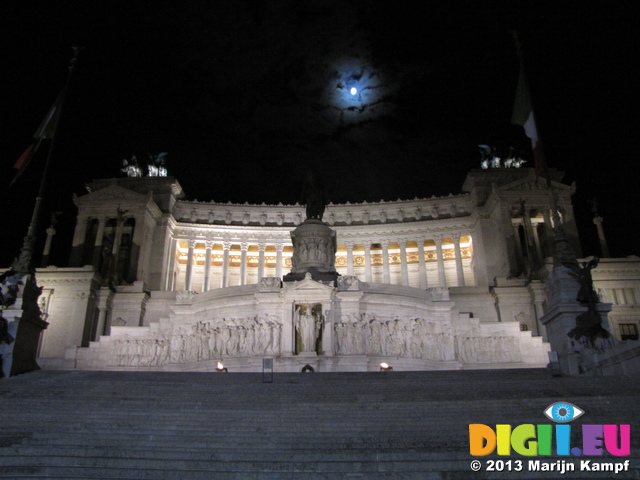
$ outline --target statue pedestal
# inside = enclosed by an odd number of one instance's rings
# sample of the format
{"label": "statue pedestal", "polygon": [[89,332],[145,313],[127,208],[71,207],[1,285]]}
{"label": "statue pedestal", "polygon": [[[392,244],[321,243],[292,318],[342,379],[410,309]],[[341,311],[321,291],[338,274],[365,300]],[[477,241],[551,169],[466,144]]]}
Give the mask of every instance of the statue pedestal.
{"label": "statue pedestal", "polygon": [[36,361],[38,347],[42,330],[46,329],[48,323],[41,319],[39,307],[37,301],[42,289],[36,285],[35,281],[31,275],[15,273],[22,276],[14,303],[4,310],[2,314],[8,324],[8,333],[16,339],[9,344],[0,344],[0,353],[2,357],[2,376],[16,375],[40,369]]}
{"label": "statue pedestal", "polygon": [[[578,283],[566,267],[556,267],[547,280],[547,287],[549,295],[546,314],[541,317],[541,322],[546,328],[551,350],[557,352],[559,365],[563,374],[570,375],[576,375],[581,373],[580,364],[581,351],[585,348],[580,342],[575,340],[567,334],[576,327],[576,320],[578,316],[588,311],[588,307],[579,303],[576,298],[579,288]],[[600,318],[602,326],[605,330],[609,330],[607,314],[612,310],[612,305],[608,303],[597,303],[595,307]]]}
{"label": "statue pedestal", "polygon": [[308,219],[291,232],[291,236],[294,249],[292,260],[293,267],[290,273],[282,277],[285,282],[302,281],[309,272],[313,280],[323,282],[336,282],[339,275],[335,269],[336,237],[336,233],[319,219]]}

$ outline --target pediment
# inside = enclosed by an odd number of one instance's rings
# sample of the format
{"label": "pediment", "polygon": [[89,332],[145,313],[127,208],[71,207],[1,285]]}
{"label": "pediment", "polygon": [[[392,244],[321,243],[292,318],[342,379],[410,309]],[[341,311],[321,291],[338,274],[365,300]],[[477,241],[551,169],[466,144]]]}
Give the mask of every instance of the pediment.
{"label": "pediment", "polygon": [[136,204],[147,204],[148,196],[143,194],[137,193],[121,187],[117,185],[110,185],[106,187],[75,199],[75,202],[78,207],[99,204],[118,204],[118,205],[135,203]]}
{"label": "pediment", "polygon": [[[546,178],[540,177],[536,177],[533,173],[524,179],[520,179],[498,187],[498,191],[515,192],[536,191],[547,192],[548,187]],[[565,191],[570,193],[574,193],[575,187],[552,181],[551,183],[554,189],[561,191]]]}
{"label": "pediment", "polygon": [[286,298],[300,299],[305,298],[312,299],[331,298],[335,293],[336,289],[332,286],[326,285],[311,278],[306,278],[302,280],[290,283],[286,283],[283,294]]}

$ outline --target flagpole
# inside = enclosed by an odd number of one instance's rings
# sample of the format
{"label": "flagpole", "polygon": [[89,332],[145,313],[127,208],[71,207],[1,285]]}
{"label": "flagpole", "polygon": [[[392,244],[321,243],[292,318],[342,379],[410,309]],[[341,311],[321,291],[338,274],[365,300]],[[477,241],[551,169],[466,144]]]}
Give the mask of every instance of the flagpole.
{"label": "flagpole", "polygon": [[[543,161],[541,161],[542,173],[545,178],[550,201],[550,206],[552,211],[554,239],[555,248],[554,255],[554,267],[562,266],[567,263],[577,264],[577,259],[569,243],[565,232],[561,222],[557,200],[556,192],[552,184],[546,159],[544,159],[544,151],[542,137],[540,130],[536,124],[536,131],[538,138],[537,148],[539,148]],[[522,43],[517,32],[515,30],[511,32],[515,41],[517,54],[519,58],[521,73],[526,83],[528,83],[524,66]],[[535,122],[535,104],[533,96],[530,93],[530,101],[534,120]]]}
{"label": "flagpole", "polygon": [[[32,273],[33,269],[32,261],[33,253],[35,248],[36,232],[49,171],[51,163],[53,149],[55,142],[58,122],[55,122],[45,164],[41,178],[40,184],[27,234],[24,238],[23,245],[21,249],[19,257],[12,263],[11,270],[24,273]],[[69,70],[65,86],[61,94],[57,112],[58,118],[61,113],[64,102],[76,65],[79,54],[83,49],[83,47],[73,47],[74,53],[68,68]],[[41,141],[43,137],[38,138],[38,146]]]}

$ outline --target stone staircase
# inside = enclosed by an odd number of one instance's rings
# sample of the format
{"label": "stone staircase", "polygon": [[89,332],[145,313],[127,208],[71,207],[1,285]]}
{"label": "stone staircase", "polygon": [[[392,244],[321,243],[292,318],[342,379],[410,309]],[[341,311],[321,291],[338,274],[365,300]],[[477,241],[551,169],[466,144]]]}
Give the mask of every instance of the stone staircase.
{"label": "stone staircase", "polygon": [[[470,470],[468,423],[498,424],[551,423],[542,413],[549,404],[564,400],[576,404],[587,413],[574,423],[631,423],[631,457],[594,457],[595,462],[621,462],[629,458],[632,468],[614,477],[640,479],[640,387],[635,377],[551,377],[545,370],[494,370],[366,373],[275,373],[272,383],[264,383],[261,373],[42,371],[0,381],[0,478],[95,479],[169,479],[173,480],[226,479],[274,480],[279,479],[378,479],[559,478],[556,472],[526,472],[527,458],[514,454],[509,457],[482,457],[483,470],[476,473]],[[524,472],[486,472],[487,459],[524,460]],[[613,478],[612,472],[568,472],[563,478]],[[552,463],[560,457],[535,457]],[[580,457],[562,457],[579,465]]]}

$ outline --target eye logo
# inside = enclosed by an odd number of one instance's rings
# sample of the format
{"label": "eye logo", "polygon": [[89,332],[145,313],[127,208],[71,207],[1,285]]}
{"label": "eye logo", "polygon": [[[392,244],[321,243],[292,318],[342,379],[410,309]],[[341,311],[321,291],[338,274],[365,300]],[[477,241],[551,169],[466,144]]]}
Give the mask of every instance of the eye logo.
{"label": "eye logo", "polygon": [[567,402],[559,402],[551,405],[545,409],[544,413],[548,418],[557,423],[566,423],[574,420],[583,415],[585,412],[575,405]]}

